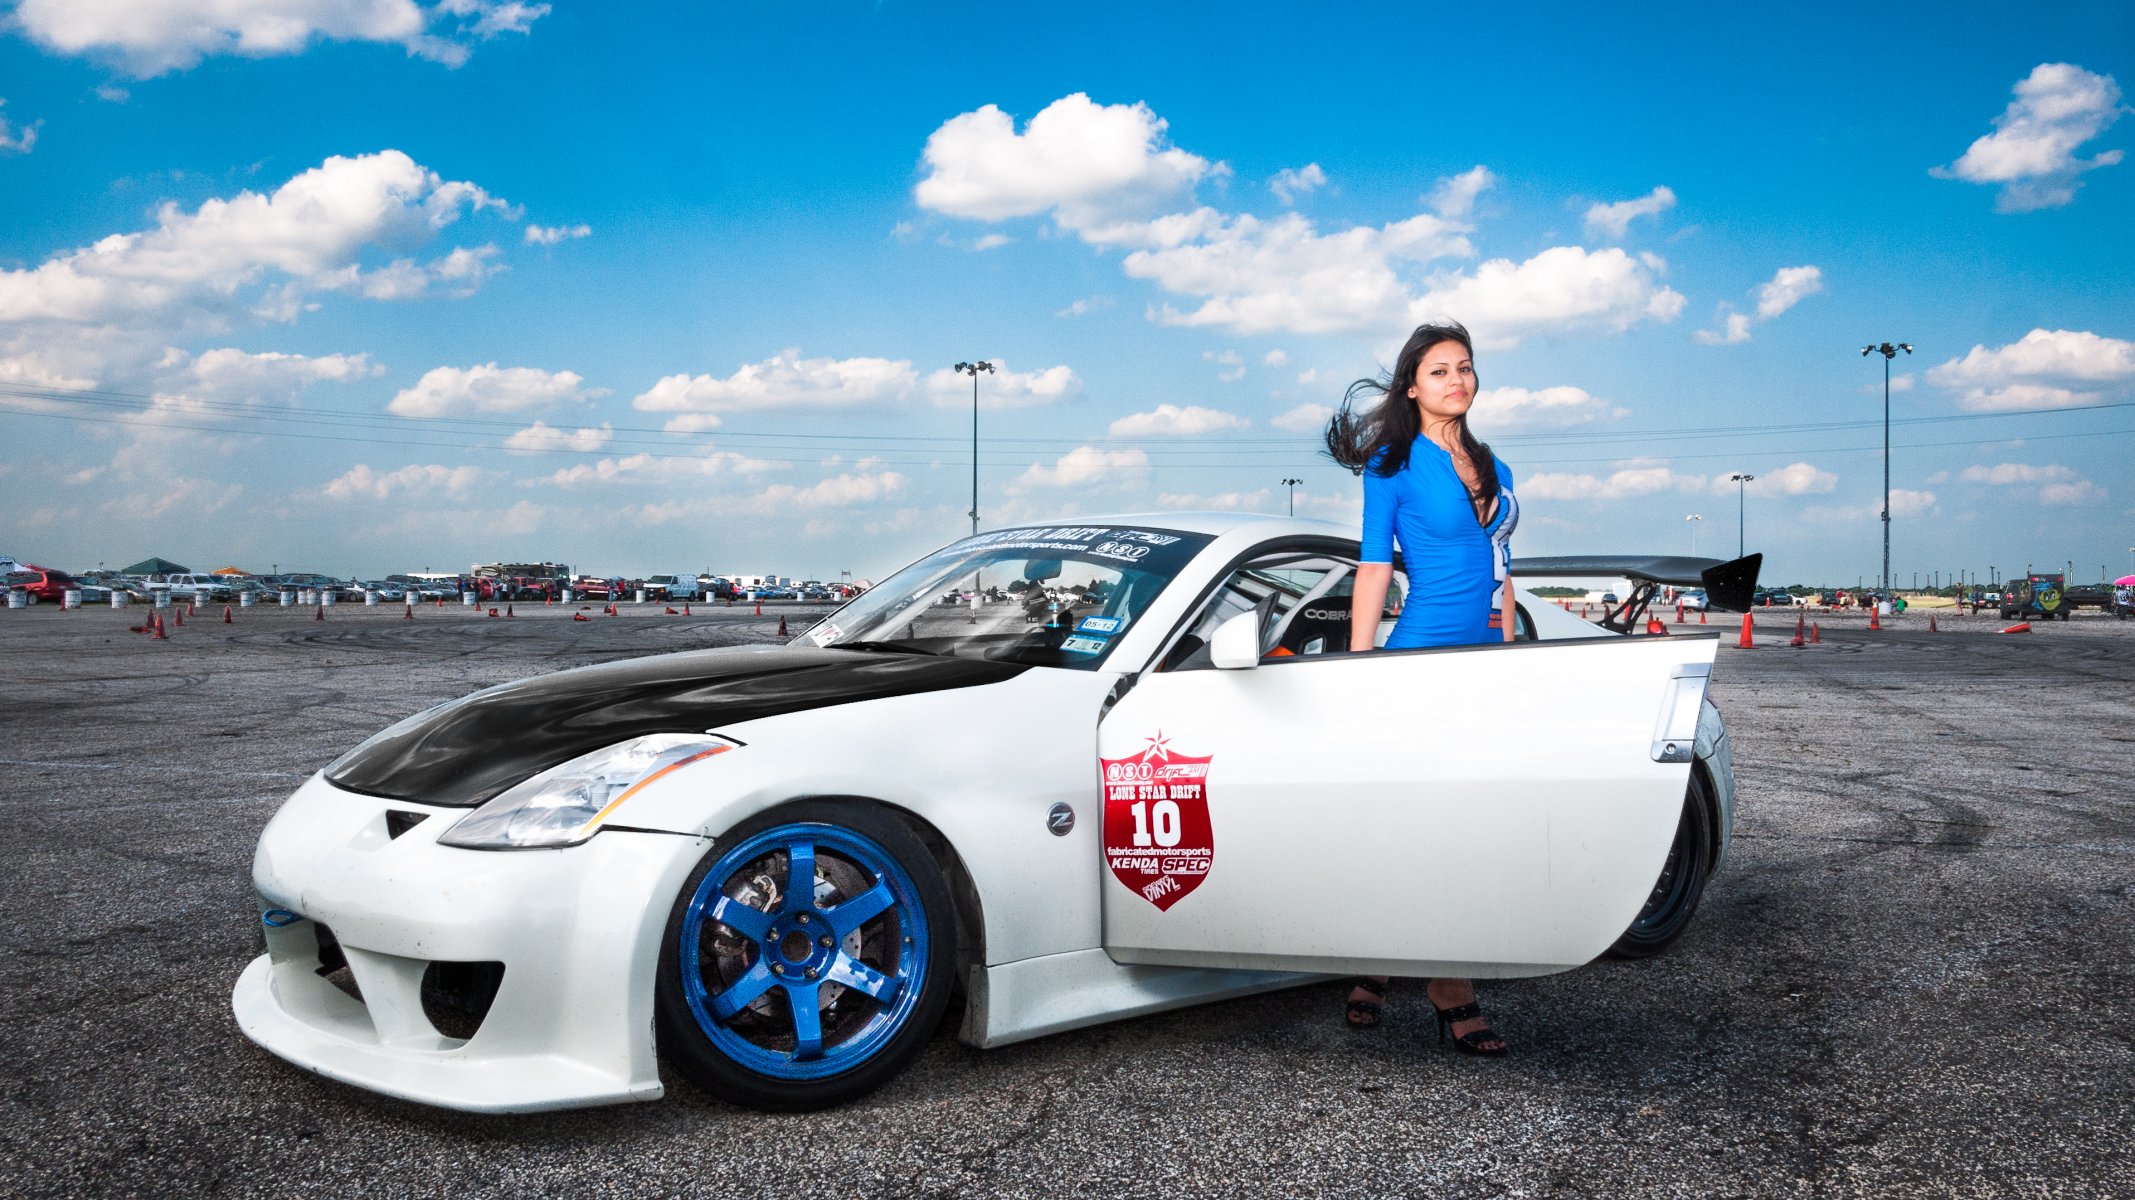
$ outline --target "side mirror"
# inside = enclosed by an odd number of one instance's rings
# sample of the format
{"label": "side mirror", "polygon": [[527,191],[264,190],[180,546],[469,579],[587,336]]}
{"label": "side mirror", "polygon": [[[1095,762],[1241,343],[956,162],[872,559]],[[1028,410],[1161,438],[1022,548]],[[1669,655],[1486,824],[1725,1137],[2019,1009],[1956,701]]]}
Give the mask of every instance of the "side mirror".
{"label": "side mirror", "polygon": [[1252,669],[1260,664],[1260,630],[1262,615],[1257,609],[1236,615],[1226,620],[1215,631],[1210,642],[1210,661],[1216,667],[1222,669]]}

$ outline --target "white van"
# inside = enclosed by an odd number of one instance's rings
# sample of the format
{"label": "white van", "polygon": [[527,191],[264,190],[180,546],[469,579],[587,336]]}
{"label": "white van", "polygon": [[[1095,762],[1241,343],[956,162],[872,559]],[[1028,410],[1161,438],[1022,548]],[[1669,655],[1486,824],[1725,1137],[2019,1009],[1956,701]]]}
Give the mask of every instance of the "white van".
{"label": "white van", "polygon": [[702,599],[704,594],[694,573],[653,574],[645,580],[645,588],[650,599],[691,601]]}

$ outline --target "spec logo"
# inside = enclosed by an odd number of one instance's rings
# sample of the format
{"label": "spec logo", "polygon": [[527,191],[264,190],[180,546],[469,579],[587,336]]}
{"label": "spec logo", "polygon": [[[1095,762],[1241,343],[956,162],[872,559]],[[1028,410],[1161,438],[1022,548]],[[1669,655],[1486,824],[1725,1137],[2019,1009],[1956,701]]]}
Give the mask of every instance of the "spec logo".
{"label": "spec logo", "polygon": [[1064,802],[1051,805],[1047,817],[1047,829],[1055,836],[1067,836],[1075,826],[1075,816],[1073,808]]}

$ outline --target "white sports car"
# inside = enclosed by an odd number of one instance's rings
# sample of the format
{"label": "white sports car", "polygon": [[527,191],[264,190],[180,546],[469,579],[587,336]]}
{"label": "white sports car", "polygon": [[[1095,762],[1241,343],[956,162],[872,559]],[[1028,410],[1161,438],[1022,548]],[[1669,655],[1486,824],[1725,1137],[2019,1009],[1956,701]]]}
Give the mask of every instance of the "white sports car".
{"label": "white sports car", "polygon": [[232,1004],[243,1032],[276,1055],[329,1077],[410,1100],[474,1111],[529,1111],[660,1097],[658,1059],[725,1100],[770,1109],[818,1108],[867,1093],[909,1062],[960,990],[963,1041],[982,1047],[1338,974],[1506,977],[1562,972],[1605,953],[1652,954],[1680,934],[1727,845],[1734,787],[1725,727],[1705,696],[1717,636],[1624,637],[1657,583],[1701,584],[1745,604],[1755,560],[1521,560],[1514,574],[1628,574],[1640,589],[1600,627],[1520,591],[1518,642],[1423,650],[1346,654],[1356,537],[1331,523],[1242,515],[1169,514],[1000,530],[959,541],[899,572],[784,646],[723,648],[616,662],[505,684],[406,718],[304,782],[262,833],[253,867],[266,950],[238,978]]}

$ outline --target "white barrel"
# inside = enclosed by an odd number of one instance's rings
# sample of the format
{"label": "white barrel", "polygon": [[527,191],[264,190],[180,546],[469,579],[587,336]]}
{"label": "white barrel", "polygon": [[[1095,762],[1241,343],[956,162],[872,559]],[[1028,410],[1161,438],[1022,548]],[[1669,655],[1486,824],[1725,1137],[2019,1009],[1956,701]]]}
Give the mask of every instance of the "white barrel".
{"label": "white barrel", "polygon": [[284,588],[279,591],[279,602],[281,607],[290,607],[296,605],[297,595],[296,589]]}
{"label": "white barrel", "polygon": [[171,606],[172,600],[172,593],[167,589],[159,589],[152,592],[154,606],[158,608],[167,608]]}
{"label": "white barrel", "polygon": [[643,587],[635,590],[635,602],[642,605],[647,602],[647,591]]}
{"label": "white barrel", "polygon": [[1890,616],[1894,615],[1893,606],[1891,602],[1887,600],[1878,602],[1877,609],[1879,616]]}
{"label": "white barrel", "polygon": [[131,602],[131,594],[122,590],[113,590],[110,594],[110,604],[114,609],[127,607]]}
{"label": "white barrel", "polygon": [[19,609],[27,607],[31,594],[23,589],[9,589],[7,605],[10,609]]}
{"label": "white barrel", "polygon": [[73,610],[82,608],[82,593],[77,589],[65,589],[62,593],[61,601],[63,610]]}
{"label": "white barrel", "polygon": [[463,607],[473,607],[478,605],[478,596],[476,592],[470,590],[461,592],[461,599]]}
{"label": "white barrel", "polygon": [[379,604],[380,597],[379,593],[374,589],[366,589],[364,595],[364,602],[366,607],[375,607]]}
{"label": "white barrel", "polygon": [[575,593],[572,588],[566,587],[561,590],[560,602],[564,604],[569,604],[574,603]]}
{"label": "white barrel", "polygon": [[319,603],[324,606],[335,606],[338,601],[338,589],[320,589]]}
{"label": "white barrel", "polygon": [[240,606],[248,608],[256,605],[257,597],[257,593],[249,590],[240,594],[239,601]]}

